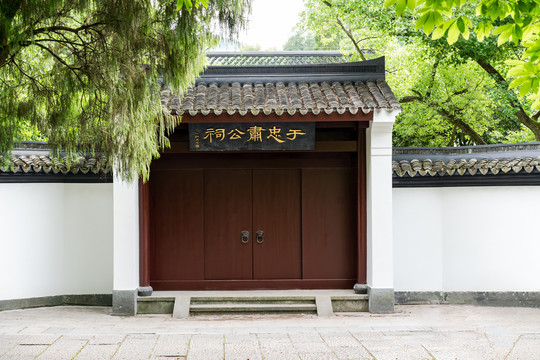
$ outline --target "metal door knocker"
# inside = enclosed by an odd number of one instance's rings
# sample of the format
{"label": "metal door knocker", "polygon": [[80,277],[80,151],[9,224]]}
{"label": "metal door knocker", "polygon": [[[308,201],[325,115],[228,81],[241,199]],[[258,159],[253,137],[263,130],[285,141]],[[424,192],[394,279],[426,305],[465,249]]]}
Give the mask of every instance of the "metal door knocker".
{"label": "metal door knocker", "polygon": [[260,230],[256,232],[256,240],[258,244],[260,244],[264,242],[264,231]]}
{"label": "metal door knocker", "polygon": [[249,231],[247,231],[243,230],[245,231],[241,231],[241,241],[243,244],[247,244],[249,240]]}

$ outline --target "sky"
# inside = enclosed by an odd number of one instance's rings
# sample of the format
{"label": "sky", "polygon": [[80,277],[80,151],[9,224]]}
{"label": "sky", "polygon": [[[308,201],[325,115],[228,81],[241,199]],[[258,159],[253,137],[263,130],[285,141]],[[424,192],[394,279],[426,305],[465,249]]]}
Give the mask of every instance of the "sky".
{"label": "sky", "polygon": [[240,35],[240,42],[245,45],[260,45],[262,50],[267,50],[273,48],[277,50],[282,50],[282,47],[293,33],[293,29],[299,20],[299,15],[303,8],[303,0],[253,0],[252,5],[252,10],[248,30]]}

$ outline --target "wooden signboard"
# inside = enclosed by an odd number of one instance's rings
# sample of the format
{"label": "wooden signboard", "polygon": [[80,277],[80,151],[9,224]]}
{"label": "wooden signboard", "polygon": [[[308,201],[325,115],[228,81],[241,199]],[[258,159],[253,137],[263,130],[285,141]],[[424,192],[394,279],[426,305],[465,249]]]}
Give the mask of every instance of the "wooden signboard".
{"label": "wooden signboard", "polygon": [[268,150],[272,151],[281,150],[315,150],[315,123],[303,122],[299,123],[189,123],[189,142],[191,151],[253,151]]}

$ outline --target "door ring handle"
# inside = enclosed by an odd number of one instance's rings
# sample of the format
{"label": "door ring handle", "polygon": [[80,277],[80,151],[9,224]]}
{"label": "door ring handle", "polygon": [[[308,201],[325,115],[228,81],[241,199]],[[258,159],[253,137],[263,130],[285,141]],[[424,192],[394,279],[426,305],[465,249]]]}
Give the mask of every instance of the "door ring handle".
{"label": "door ring handle", "polygon": [[242,244],[247,244],[249,240],[249,231],[243,230],[245,231],[241,231],[241,240]]}
{"label": "door ring handle", "polygon": [[256,233],[256,241],[258,244],[262,244],[264,241],[264,231],[260,230],[259,229]]}

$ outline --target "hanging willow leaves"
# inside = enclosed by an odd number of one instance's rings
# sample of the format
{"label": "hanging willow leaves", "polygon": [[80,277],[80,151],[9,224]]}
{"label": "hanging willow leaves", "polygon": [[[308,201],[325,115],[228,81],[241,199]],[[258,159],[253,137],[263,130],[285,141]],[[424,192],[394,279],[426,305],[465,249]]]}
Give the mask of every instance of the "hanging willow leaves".
{"label": "hanging willow leaves", "polygon": [[115,165],[115,170],[125,178],[132,179],[140,175],[148,178],[150,161],[159,155],[158,150],[168,144],[167,135],[179,119],[163,116],[160,104],[160,91],[165,86],[181,95],[204,67],[205,60],[204,53],[218,37],[233,36],[246,24],[246,16],[250,6],[250,0],[140,0],[136,1],[114,0],[3,0],[0,5],[0,154],[8,152],[13,147],[13,141],[21,138],[24,129],[37,128],[56,151],[77,152],[104,152]]}

